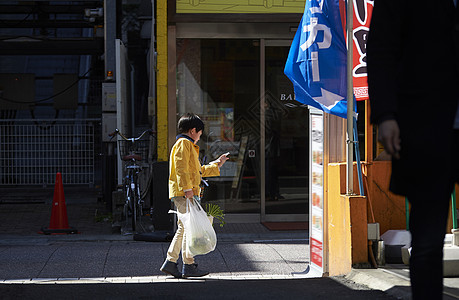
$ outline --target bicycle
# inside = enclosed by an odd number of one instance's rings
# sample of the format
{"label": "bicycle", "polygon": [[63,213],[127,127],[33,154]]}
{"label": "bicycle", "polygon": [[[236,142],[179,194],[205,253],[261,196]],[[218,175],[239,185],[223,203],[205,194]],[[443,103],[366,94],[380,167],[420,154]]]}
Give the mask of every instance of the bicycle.
{"label": "bicycle", "polygon": [[139,181],[140,175],[143,170],[143,168],[140,162],[145,159],[151,161],[152,157],[147,157],[152,154],[149,152],[150,146],[150,139],[142,139],[147,133],[151,135],[154,134],[153,130],[146,130],[140,134],[140,136],[133,138],[129,138],[119,131],[119,129],[115,129],[115,132],[109,134],[112,138],[117,135],[122,138],[117,140],[119,148],[120,159],[125,162],[125,171],[126,175],[123,180],[123,184],[125,195],[125,202],[123,210],[124,216],[126,219],[126,224],[129,224],[129,217],[131,220],[131,226],[134,233],[141,223],[141,218],[143,215],[144,198],[148,191],[149,186],[151,182],[151,175],[147,182],[147,186],[144,190],[142,195]]}

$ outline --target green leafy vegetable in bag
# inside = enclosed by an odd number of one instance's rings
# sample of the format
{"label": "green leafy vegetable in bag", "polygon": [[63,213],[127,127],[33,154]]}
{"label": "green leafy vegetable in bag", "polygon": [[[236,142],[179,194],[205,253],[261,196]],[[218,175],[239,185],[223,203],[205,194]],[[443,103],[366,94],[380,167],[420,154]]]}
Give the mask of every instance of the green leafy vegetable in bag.
{"label": "green leafy vegetable in bag", "polygon": [[206,203],[205,208],[206,206],[206,211],[208,216],[211,216],[219,220],[220,222],[220,227],[223,227],[226,223],[224,220],[224,218],[225,214],[224,214],[222,209],[217,205],[216,204]]}

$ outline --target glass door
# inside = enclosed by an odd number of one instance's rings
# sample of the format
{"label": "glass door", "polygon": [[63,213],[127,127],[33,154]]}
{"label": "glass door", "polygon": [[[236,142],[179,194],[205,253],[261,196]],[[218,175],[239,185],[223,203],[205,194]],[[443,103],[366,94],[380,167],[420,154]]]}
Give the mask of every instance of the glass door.
{"label": "glass door", "polygon": [[206,125],[204,132],[199,142],[202,163],[208,163],[223,153],[230,152],[230,159],[220,170],[220,176],[206,178],[207,184],[204,189],[202,203],[218,204],[225,212],[227,222],[290,221],[308,221],[308,178],[309,170],[308,155],[309,147],[308,136],[309,116],[307,108],[295,101],[292,84],[283,72],[291,42],[287,40],[243,39],[195,39],[179,38],[176,44],[177,60],[176,64],[177,76],[177,118],[187,112],[194,112],[201,116]]}
{"label": "glass door", "polygon": [[262,154],[260,158],[261,162],[261,174],[264,174],[261,185],[261,221],[308,221],[309,159],[309,115],[307,106],[295,101],[294,96],[293,86],[289,79],[284,75],[284,68],[291,44],[291,40],[261,40],[260,50],[261,62],[260,72],[261,76],[260,91],[262,96],[260,103],[260,123]]}
{"label": "glass door", "polygon": [[229,152],[229,159],[220,170],[220,176],[205,178],[206,182],[203,186],[202,204],[218,204],[226,214],[225,218],[226,222],[260,222],[260,160],[259,156],[260,142],[260,96],[259,92],[260,80],[260,40],[244,39],[197,39],[179,38],[176,43],[177,61],[177,120],[183,113],[192,112],[198,114],[205,123],[205,129],[198,144],[200,148],[200,159],[203,164],[209,163],[224,153]]}

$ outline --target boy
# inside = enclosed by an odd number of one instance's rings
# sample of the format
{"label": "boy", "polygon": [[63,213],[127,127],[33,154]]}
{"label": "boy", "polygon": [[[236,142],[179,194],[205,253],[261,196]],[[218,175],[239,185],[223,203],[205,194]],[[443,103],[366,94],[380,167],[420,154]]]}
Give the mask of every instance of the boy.
{"label": "boy", "polygon": [[[179,134],[176,138],[176,142],[171,150],[170,159],[169,194],[170,199],[175,203],[176,210],[182,213],[186,213],[186,199],[199,201],[201,177],[220,176],[219,168],[225,163],[228,158],[226,154],[221,155],[218,159],[202,167],[199,161],[199,148],[196,144],[199,140],[204,128],[204,123],[196,114],[188,113],[181,117],[178,123],[178,130]],[[188,256],[185,250],[186,238],[184,224],[178,219],[178,227],[167,253],[167,257],[160,270],[177,278],[200,277],[209,274],[209,272],[198,269],[192,256]],[[177,261],[179,256],[181,250],[183,265],[182,272],[178,272]]]}

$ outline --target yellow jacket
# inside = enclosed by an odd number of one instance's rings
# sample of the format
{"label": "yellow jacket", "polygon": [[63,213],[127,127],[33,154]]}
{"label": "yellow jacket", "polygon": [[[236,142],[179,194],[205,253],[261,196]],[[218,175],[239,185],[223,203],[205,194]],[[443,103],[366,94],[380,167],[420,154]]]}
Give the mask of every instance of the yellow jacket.
{"label": "yellow jacket", "polygon": [[192,140],[181,136],[176,142],[171,150],[169,168],[169,198],[185,195],[185,190],[192,189],[194,194],[195,195],[200,196],[200,183],[202,177],[220,176],[220,171],[217,163],[213,163],[201,166],[199,159],[199,146],[195,145]]}

